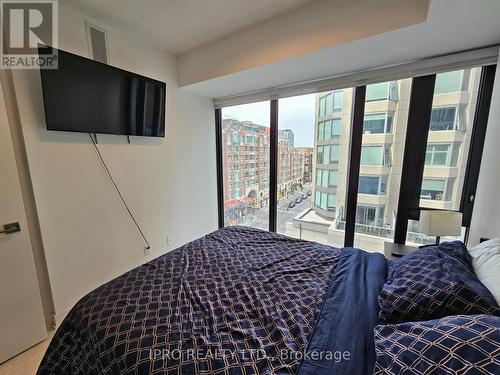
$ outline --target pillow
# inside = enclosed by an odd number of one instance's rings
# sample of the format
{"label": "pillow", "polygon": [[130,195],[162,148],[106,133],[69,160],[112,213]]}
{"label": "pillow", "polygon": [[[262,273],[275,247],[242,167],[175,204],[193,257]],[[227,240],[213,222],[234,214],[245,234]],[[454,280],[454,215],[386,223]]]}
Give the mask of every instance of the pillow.
{"label": "pillow", "polygon": [[488,315],[458,315],[435,320],[420,322],[411,322],[394,325],[380,325],[374,328],[376,359],[374,374],[431,374],[435,375],[454,374],[500,374],[500,318]]}
{"label": "pillow", "polygon": [[450,315],[465,314],[489,314],[500,315],[500,310],[495,300],[489,291],[475,276],[470,265],[470,258],[464,245],[457,241],[422,248],[394,263],[389,270],[389,276],[378,297],[380,310],[379,317],[381,323],[397,323],[435,319]]}
{"label": "pillow", "polygon": [[472,259],[472,263],[474,271],[479,280],[487,287],[492,294],[498,304],[500,305],[500,238],[488,240],[472,248],[469,252]]}
{"label": "pillow", "polygon": [[472,260],[464,244],[460,241],[454,241],[450,242],[445,242],[438,245],[430,245],[433,247],[438,249],[439,251],[448,255],[463,263],[468,269],[472,271]]}

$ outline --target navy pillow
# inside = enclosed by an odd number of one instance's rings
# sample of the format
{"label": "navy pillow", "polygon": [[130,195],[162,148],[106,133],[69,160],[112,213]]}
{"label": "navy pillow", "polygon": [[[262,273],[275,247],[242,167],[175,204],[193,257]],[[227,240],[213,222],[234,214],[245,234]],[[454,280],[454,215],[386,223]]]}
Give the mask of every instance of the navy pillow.
{"label": "navy pillow", "polygon": [[464,245],[457,241],[422,248],[392,264],[389,269],[389,276],[378,298],[380,310],[379,317],[381,323],[397,323],[435,319],[450,315],[465,314],[489,314],[500,315],[500,310],[494,298],[489,291],[477,278],[472,269],[471,260]]}
{"label": "navy pillow", "polygon": [[420,249],[428,248],[435,248],[440,252],[450,256],[460,261],[467,267],[472,271],[473,269],[472,263],[472,259],[465,246],[461,241],[453,241],[451,242],[445,242],[438,245],[434,244],[431,245],[421,246]]}
{"label": "navy pillow", "polygon": [[374,374],[431,374],[435,375],[454,374],[500,374],[500,318],[489,315],[458,315],[435,320],[420,322],[410,322],[393,325],[379,325],[374,329],[375,347],[377,357]]}

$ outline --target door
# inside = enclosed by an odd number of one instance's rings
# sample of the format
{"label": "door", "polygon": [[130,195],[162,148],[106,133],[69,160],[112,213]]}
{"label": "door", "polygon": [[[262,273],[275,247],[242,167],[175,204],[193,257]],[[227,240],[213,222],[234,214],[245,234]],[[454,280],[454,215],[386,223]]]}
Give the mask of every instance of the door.
{"label": "door", "polygon": [[0,233],[0,363],[10,358],[43,340],[47,335],[45,322],[39,289],[21,193],[20,186],[11,139],[2,88],[0,92],[0,232],[5,232],[4,224],[19,223],[20,230],[7,233]]}

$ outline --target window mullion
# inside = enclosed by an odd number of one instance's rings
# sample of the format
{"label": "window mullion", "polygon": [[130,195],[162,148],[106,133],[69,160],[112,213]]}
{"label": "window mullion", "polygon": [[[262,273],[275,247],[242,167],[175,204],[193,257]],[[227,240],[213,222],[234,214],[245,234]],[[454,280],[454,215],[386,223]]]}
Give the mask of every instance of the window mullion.
{"label": "window mullion", "polygon": [[354,89],[354,98],[353,113],[351,127],[350,154],[348,172],[348,182],[346,209],[345,232],[344,247],[352,247],[354,243],[358,192],[361,156],[363,129],[364,116],[366,92],[366,86],[359,86]]}
{"label": "window mullion", "polygon": [[474,122],[467,164],[466,173],[464,181],[460,210],[463,214],[463,226],[468,227],[470,226],[477,187],[485,138],[492,93],[496,70],[496,65],[491,65],[482,68],[476,110],[474,116]]}
{"label": "window mullion", "polygon": [[436,77],[435,75],[431,75],[414,78],[413,80],[410,98],[406,140],[403,160],[400,191],[395,229],[394,243],[403,244],[406,242],[406,235],[408,227],[408,220],[418,218],[419,212],[420,192],[422,183],[426,152],[433,100],[434,88]]}
{"label": "window mullion", "polygon": [[276,232],[277,228],[277,193],[278,169],[277,165],[278,161],[278,99],[270,100],[270,147],[269,192],[269,230],[272,232]]}
{"label": "window mullion", "polygon": [[224,226],[224,204],[223,179],[224,177],[223,172],[222,139],[223,141],[222,132],[222,111],[220,108],[215,110],[215,125],[216,137],[215,135],[216,143],[216,162],[217,184],[217,200],[218,222],[218,227],[221,228]]}

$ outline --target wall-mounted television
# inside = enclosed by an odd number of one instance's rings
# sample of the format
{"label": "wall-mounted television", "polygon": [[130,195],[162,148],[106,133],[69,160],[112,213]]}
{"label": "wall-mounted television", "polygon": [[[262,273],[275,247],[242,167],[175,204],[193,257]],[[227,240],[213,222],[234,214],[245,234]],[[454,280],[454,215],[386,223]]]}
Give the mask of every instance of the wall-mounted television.
{"label": "wall-mounted television", "polygon": [[47,130],[126,135],[160,137],[165,137],[165,110],[166,84],[162,82],[63,51],[58,50],[58,69],[40,69]]}

